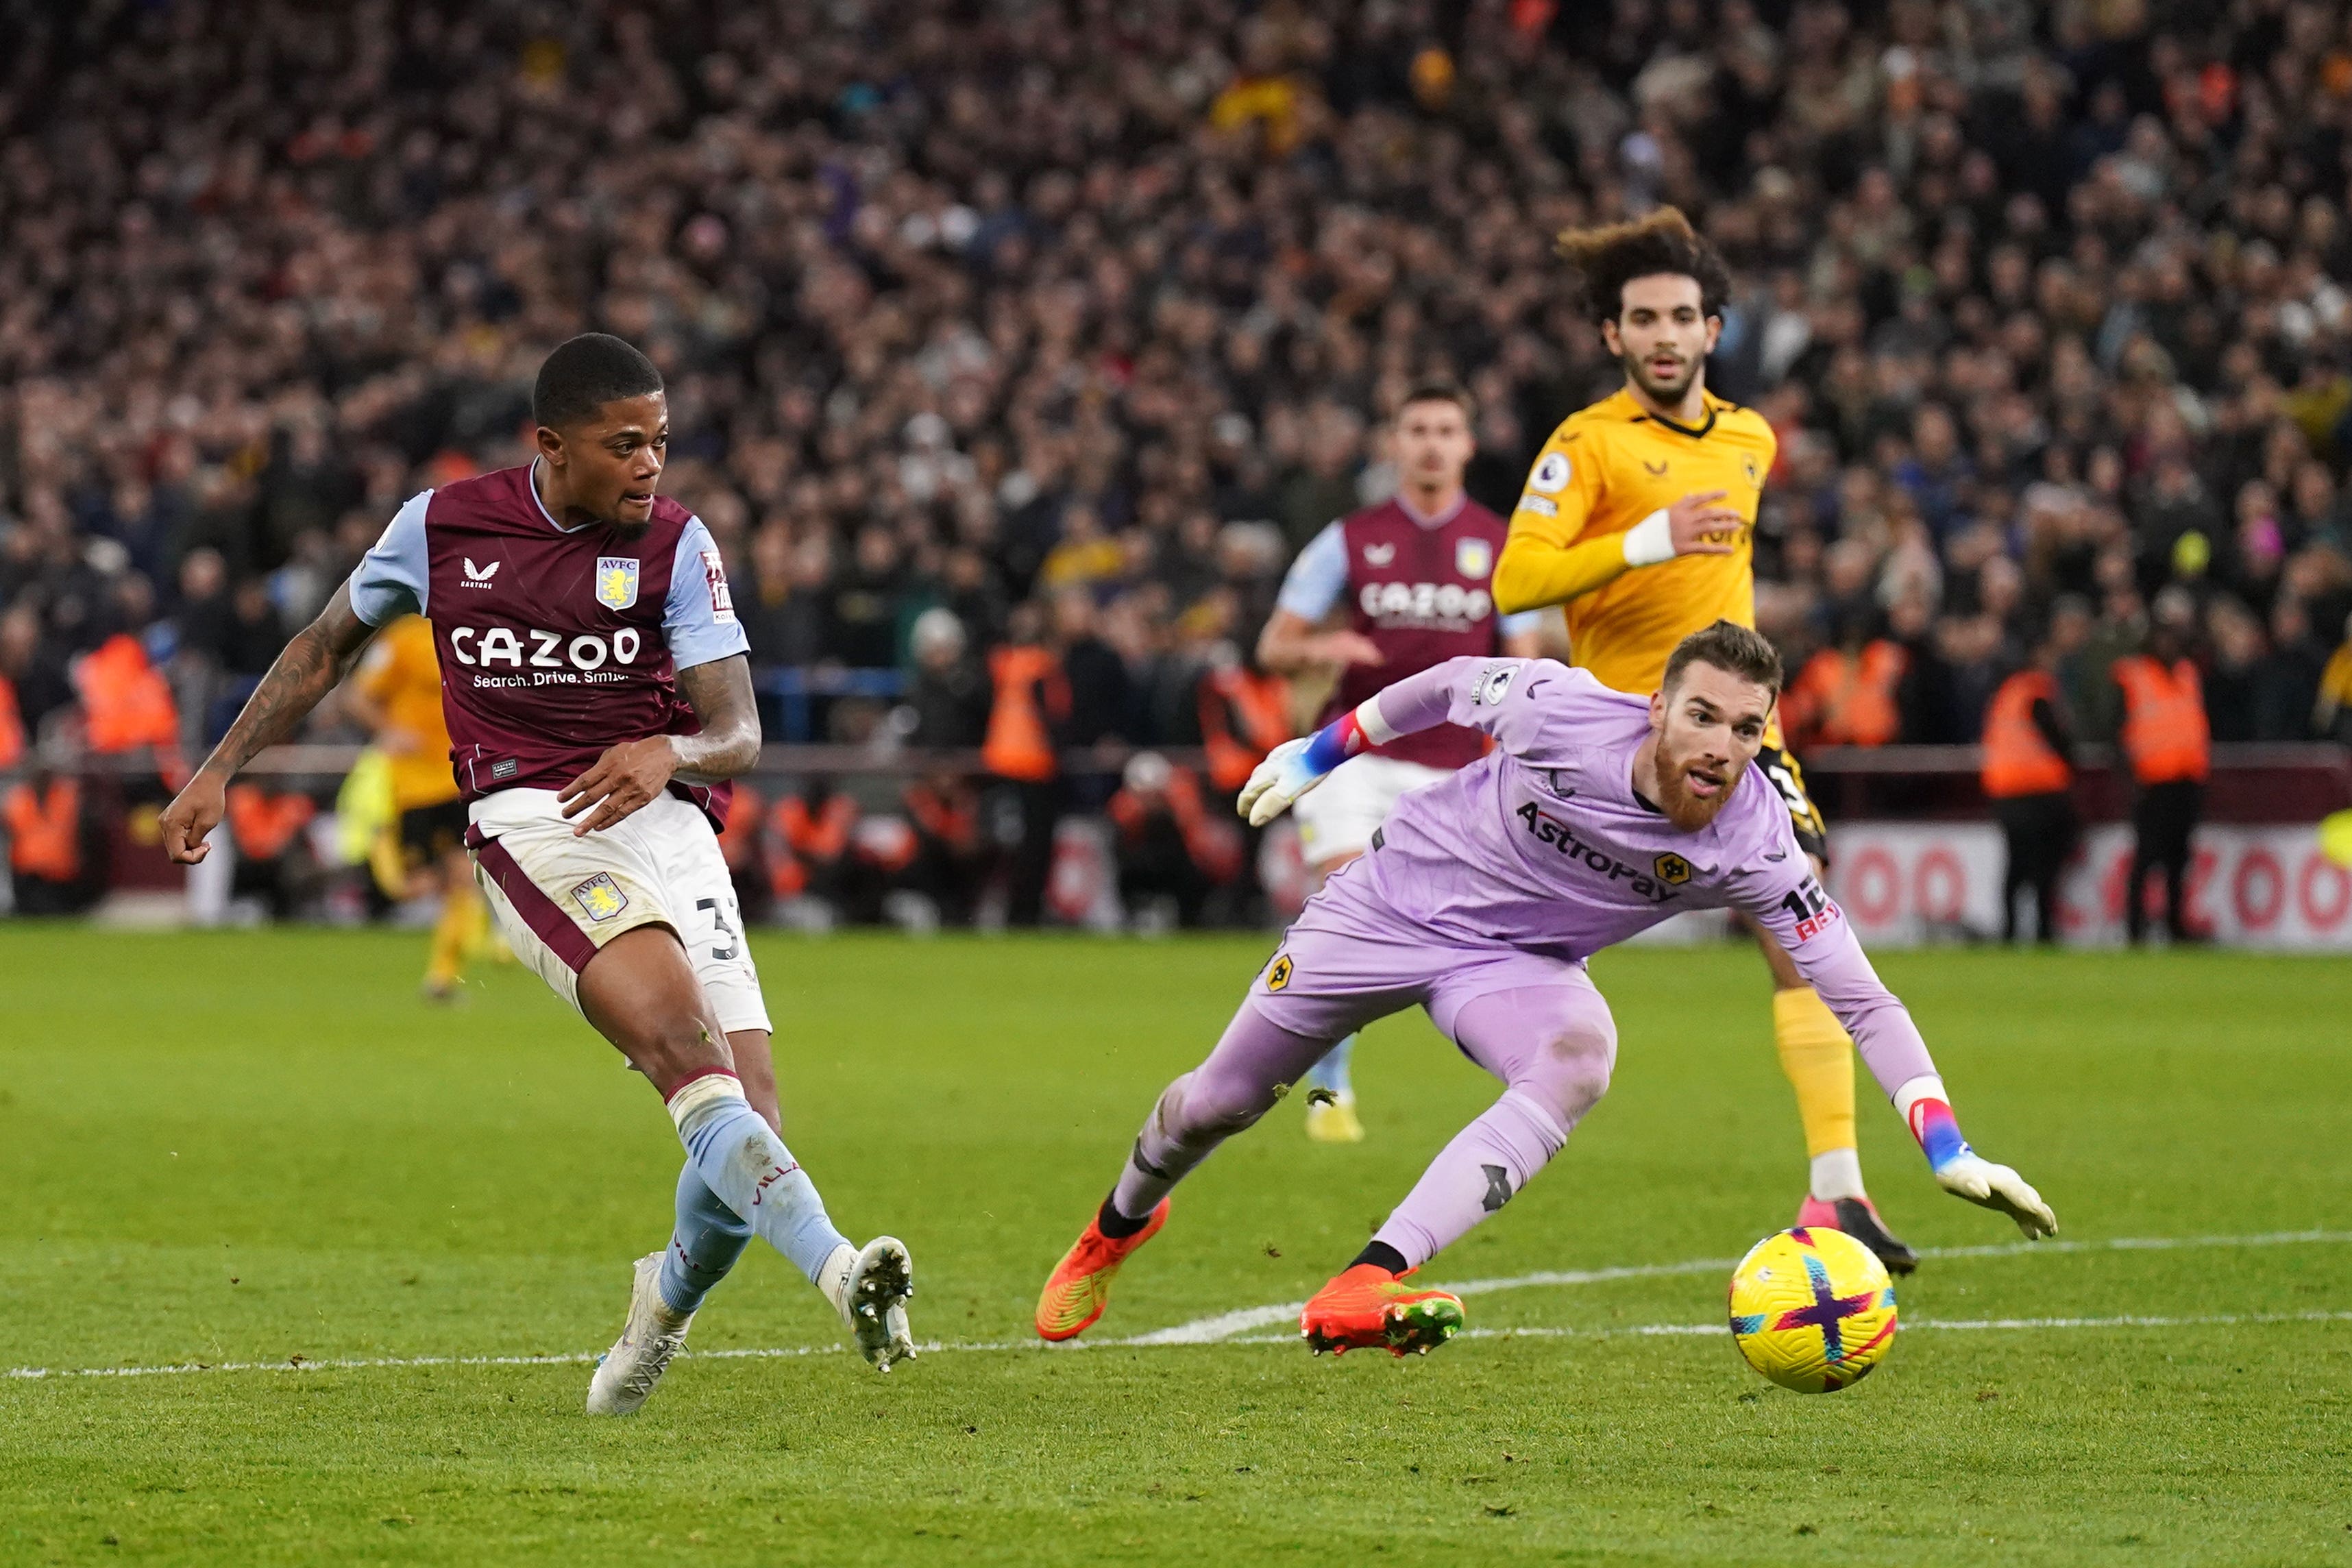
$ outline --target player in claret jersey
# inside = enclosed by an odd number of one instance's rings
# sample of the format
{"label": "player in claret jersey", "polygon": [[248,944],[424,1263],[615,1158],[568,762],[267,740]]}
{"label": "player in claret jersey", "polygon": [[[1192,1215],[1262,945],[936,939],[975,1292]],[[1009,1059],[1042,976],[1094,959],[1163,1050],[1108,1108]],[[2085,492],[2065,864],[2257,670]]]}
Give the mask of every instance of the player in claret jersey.
{"label": "player in claret jersey", "polygon": [[542,365],[534,393],[535,461],[422,493],[404,505],[351,578],[281,655],[209,760],[163,815],[164,842],[175,861],[201,861],[234,771],[289,733],[351,668],[379,626],[413,611],[432,622],[456,781],[467,801],[477,879],[511,946],[662,1093],[686,1150],[669,1247],[638,1260],[625,1331],[592,1378],[589,1412],[625,1415],[641,1406],[684,1339],[694,1311],[757,1233],[803,1269],[881,1370],[914,1353],[905,1314],[912,1268],[904,1245],[886,1236],[859,1248],[834,1228],[815,1187],[782,1141],[770,1026],[717,839],[734,777],[755,763],[761,739],[746,655],[718,551],[700,521],[656,493],[668,437],[666,395],[654,364],[620,338],[589,333],[561,345]]}
{"label": "player in claret jersey", "polygon": [[1242,791],[1241,806],[1255,825],[1268,822],[1362,749],[1450,721],[1493,736],[1496,751],[1397,804],[1373,849],[1340,870],[1306,907],[1205,1061],[1165,1089],[1098,1212],[1048,1280],[1035,1316],[1041,1337],[1067,1340],[1097,1321],[1118,1268],[1166,1222],[1169,1191],[1226,1138],[1252,1125],[1339,1036],[1415,1004],[1506,1090],[1442,1151],[1357,1258],[1305,1305],[1301,1333],[1317,1351],[1373,1346],[1425,1351],[1451,1337],[1464,1321],[1458,1297],[1406,1284],[1404,1277],[1511,1199],[1557,1152],[1607,1087],[1618,1047],[1613,1020],[1585,969],[1589,956],[1684,910],[1732,907],[1769,931],[1857,1041],[1864,1059],[1909,1124],[1945,1190],[2010,1215],[2029,1238],[2055,1232],[2052,1211],[2015,1172],[1979,1158],[1960,1137],[1939,1077],[1908,1012],[1883,985],[1801,848],[1787,805],[1756,765],[1782,677],[1777,654],[1757,632],[1723,621],[1682,641],[1665,664],[1661,688],[1645,698],[1612,691],[1589,673],[1546,660],[1455,658],[1382,690],[1314,735],[1276,747]]}

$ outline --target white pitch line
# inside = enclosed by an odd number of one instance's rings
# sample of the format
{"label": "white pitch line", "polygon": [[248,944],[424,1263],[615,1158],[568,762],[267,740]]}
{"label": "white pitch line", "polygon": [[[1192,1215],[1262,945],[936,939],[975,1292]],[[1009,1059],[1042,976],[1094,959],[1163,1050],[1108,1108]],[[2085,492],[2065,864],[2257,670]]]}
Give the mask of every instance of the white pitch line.
{"label": "white pitch line", "polygon": [[[2309,1230],[2235,1237],[2116,1238],[2102,1241],[2051,1240],[1921,1249],[1922,1258],[1991,1258],[2043,1253],[2154,1250],[2216,1247],[2259,1247],[2294,1244],[2352,1242],[2352,1232]],[[1575,1286],[1630,1279],[1663,1277],[1730,1270],[1738,1260],[1727,1258],[1559,1271],[1540,1271],[1508,1277],[1470,1280],[1444,1287],[1464,1297],[1524,1288]],[[1134,1337],[1126,1342],[1141,1345],[1213,1343],[1248,1331],[1295,1319],[1304,1305],[1302,1301],[1229,1310]]]}
{"label": "white pitch line", "polygon": [[[126,1378],[223,1373],[562,1365],[592,1363],[598,1353],[581,1352],[530,1355],[290,1358],[278,1362],[230,1362],[85,1368],[18,1367],[4,1373],[10,1379]],[[1295,1320],[1303,1302],[1239,1309],[1146,1333],[1050,1346],[1034,1339],[1004,1342],[934,1342],[919,1347],[925,1353],[1137,1348],[1214,1344],[1265,1345],[1296,1342],[1292,1335],[1244,1335],[1250,1330]],[[1920,1249],[1924,1258],[2012,1257],[2037,1254],[2352,1243],[2352,1231],[2306,1230],[2232,1237],[2116,1238],[2102,1241],[2063,1240]],[[1904,1321],[1903,1331],[2024,1331],[2271,1324],[2352,1321],[2352,1310],[2283,1313]],[[1554,1270],[1463,1282],[1448,1288],[1460,1295],[1699,1273],[1730,1268],[1733,1259],[1706,1259],[1579,1270]],[[1717,1335],[1729,1331],[1724,1324],[1654,1323],[1599,1328],[1535,1327],[1466,1329],[1457,1337],[1477,1339]],[[688,1360],[788,1359],[845,1352],[839,1345],[734,1348],[682,1352]]]}
{"label": "white pitch line", "polygon": [[[2307,1311],[2304,1312],[2154,1316],[2068,1317],[1968,1320],[1909,1319],[1898,1321],[1898,1331],[2015,1331],[2116,1329],[2159,1329],[2202,1326],[2260,1325],[2352,1321],[2352,1311]],[[1591,1328],[1549,1326],[1463,1329],[1454,1337],[1461,1339],[1661,1337],[1710,1337],[1729,1335],[1728,1324],[1717,1323],[1658,1323]],[[1223,1342],[1241,1346],[1297,1343],[1297,1336],[1263,1335]]]}

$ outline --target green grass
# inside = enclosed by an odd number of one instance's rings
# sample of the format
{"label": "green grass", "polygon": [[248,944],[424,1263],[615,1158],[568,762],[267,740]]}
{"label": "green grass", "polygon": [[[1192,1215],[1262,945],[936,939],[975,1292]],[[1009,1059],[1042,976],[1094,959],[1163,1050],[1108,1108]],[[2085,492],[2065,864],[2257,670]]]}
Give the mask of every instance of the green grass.
{"label": "green grass", "polygon": [[[640,1418],[601,1424],[581,1415],[585,1365],[441,1365],[0,1380],[0,1563],[2352,1563],[2352,1322],[2308,1320],[2352,1309],[2352,1246],[2337,1241],[2148,1250],[2097,1247],[1931,1258],[1903,1293],[1908,1331],[1875,1378],[1832,1398],[1787,1394],[1748,1373],[1725,1338],[1602,1333],[1466,1339],[1423,1361],[1312,1360],[1294,1344],[936,1351],[884,1380],[846,1354],[680,1361]],[[63,1369],[303,1359],[561,1355],[602,1348],[617,1327],[630,1258],[661,1243],[678,1152],[655,1097],[525,972],[497,970],[453,1013],[415,1002],[418,939],[377,932],[133,936],[16,925],[0,934],[0,1363]],[[790,1138],[851,1234],[895,1229],[919,1261],[918,1336],[969,1345],[1019,1345],[1041,1278],[1108,1183],[1154,1093],[1213,1040],[1267,942],[764,940]],[[2174,955],[1890,955],[1884,970],[1916,1009],[1978,1145],[2021,1166],[2057,1206],[2069,1241],[2352,1229],[2351,964],[2206,953]],[[1437,1280],[1730,1258],[1792,1212],[1802,1154],[1750,952],[1622,952],[1595,964],[1624,1039],[1616,1086],[1543,1180],[1429,1270]],[[1415,1015],[1372,1029],[1358,1061],[1370,1142],[1339,1151],[1307,1144],[1287,1104],[1186,1184],[1171,1227],[1124,1275],[1104,1336],[1301,1298],[1346,1260],[1432,1152],[1495,1091]],[[1594,1330],[1720,1321],[1724,1278],[1711,1268],[1472,1296],[1472,1326]],[[758,1249],[697,1321],[697,1349],[833,1347],[835,1326],[782,1260]],[[1923,1247],[2013,1241],[2006,1222],[1941,1196],[1865,1081],[1864,1154],[1890,1221]],[[1935,1331],[1934,1321],[2280,1314],[2289,1321]]]}

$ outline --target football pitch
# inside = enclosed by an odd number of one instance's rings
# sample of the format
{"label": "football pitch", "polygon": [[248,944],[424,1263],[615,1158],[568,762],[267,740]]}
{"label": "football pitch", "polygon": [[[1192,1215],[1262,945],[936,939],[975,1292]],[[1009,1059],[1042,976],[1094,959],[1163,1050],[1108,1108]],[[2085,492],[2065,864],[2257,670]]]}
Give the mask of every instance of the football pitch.
{"label": "football pitch", "polygon": [[1623,1038],[1614,1089],[1543,1177],[1423,1276],[1464,1288],[1472,1332],[1426,1360],[1313,1359],[1296,1342],[1296,1304],[1348,1260],[1432,1153],[1496,1092],[1415,1014],[1373,1028],[1357,1059],[1367,1143],[1313,1146],[1286,1102],[1185,1184],[1168,1229],[1130,1264],[1093,1344],[1041,1350],[1027,1329],[1039,1283],[1105,1190],[1156,1091],[1212,1043],[1270,940],[761,938],[790,1142],[853,1237],[895,1231],[917,1259],[919,1361],[882,1378],[841,1349],[837,1322],[783,1261],[756,1243],[640,1417],[600,1423],[582,1414],[590,1357],[617,1332],[632,1258],[662,1244],[680,1152],[656,1097],[524,970],[492,968],[453,1011],[415,999],[422,938],[383,931],[135,935],[26,925],[0,929],[0,1563],[2352,1563],[2352,963],[2224,954],[1891,954],[1880,967],[1920,1017],[1972,1140],[2037,1183],[2063,1221],[2059,1243],[2026,1247],[2006,1220],[1937,1194],[1893,1114],[1864,1078],[1864,1156],[1890,1223],[1930,1255],[1902,1291],[1905,1332],[1876,1375],[1835,1396],[1786,1394],[1749,1373],[1721,1330],[1730,1260],[1792,1214],[1803,1154],[1754,954],[1737,948],[1616,952],[1594,963]]}

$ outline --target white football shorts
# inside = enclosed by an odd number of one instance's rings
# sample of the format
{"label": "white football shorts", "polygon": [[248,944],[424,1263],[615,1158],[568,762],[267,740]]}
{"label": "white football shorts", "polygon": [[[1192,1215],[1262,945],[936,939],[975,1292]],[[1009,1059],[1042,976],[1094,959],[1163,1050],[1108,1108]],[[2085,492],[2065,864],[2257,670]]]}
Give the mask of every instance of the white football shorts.
{"label": "white football shorts", "polygon": [[1291,809],[1299,835],[1302,856],[1309,867],[1322,867],[1340,858],[1367,852],[1374,835],[1403,794],[1446,779],[1449,770],[1369,753],[1345,761],[1317,787],[1298,798]]}
{"label": "white football shorts", "polygon": [[612,826],[580,837],[562,816],[554,790],[516,788],[498,792],[471,804],[468,839],[478,881],[514,952],[577,1009],[579,975],[600,947],[625,931],[647,924],[666,924],[681,941],[719,1024],[725,1031],[772,1030],[727,867],[709,819],[696,805],[667,793]]}

